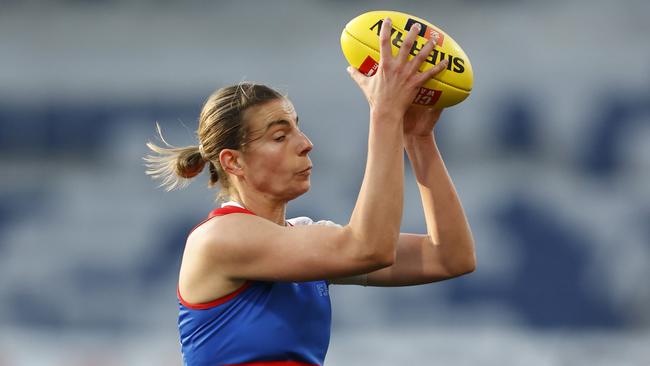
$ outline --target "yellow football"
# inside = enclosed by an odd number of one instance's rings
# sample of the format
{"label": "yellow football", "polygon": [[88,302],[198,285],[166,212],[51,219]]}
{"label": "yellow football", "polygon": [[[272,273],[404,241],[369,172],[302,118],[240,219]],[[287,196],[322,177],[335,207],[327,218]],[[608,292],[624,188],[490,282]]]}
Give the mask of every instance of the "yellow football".
{"label": "yellow football", "polygon": [[461,102],[469,96],[473,85],[473,70],[469,59],[460,46],[446,33],[431,23],[418,17],[394,11],[372,11],[360,15],[350,21],[345,27],[341,35],[341,45],[343,53],[350,65],[366,75],[371,77],[376,71],[380,62],[379,43],[379,35],[384,19],[389,16],[392,22],[391,41],[393,55],[397,55],[407,33],[413,24],[419,23],[421,28],[417,38],[410,52],[409,58],[415,56],[433,34],[438,34],[437,45],[420,68],[420,72],[425,71],[444,59],[449,60],[447,68],[427,81],[414,99],[413,104],[440,108],[452,106]]}

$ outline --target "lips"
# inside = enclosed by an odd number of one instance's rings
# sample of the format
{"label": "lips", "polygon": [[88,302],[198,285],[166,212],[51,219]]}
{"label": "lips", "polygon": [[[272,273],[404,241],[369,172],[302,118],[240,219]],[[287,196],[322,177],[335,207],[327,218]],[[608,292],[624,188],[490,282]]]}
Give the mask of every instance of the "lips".
{"label": "lips", "polygon": [[309,167],[305,169],[298,172],[297,173],[297,174],[302,175],[309,174],[311,172],[312,166],[309,166]]}

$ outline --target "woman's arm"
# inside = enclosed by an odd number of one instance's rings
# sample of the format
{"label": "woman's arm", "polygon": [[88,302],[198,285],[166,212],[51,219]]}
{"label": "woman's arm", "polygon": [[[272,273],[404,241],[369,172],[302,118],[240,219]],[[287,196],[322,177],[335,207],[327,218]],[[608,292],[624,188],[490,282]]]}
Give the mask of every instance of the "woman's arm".
{"label": "woman's arm", "polygon": [[404,130],[405,146],[415,175],[421,198],[427,229],[427,235],[401,234],[398,240],[396,259],[392,266],[364,275],[331,281],[334,283],[380,286],[394,286],[413,285],[438,281],[472,272],[476,264],[473,238],[460,201],[436,144],[432,130],[438,119],[441,111],[420,109],[413,107],[406,113]]}

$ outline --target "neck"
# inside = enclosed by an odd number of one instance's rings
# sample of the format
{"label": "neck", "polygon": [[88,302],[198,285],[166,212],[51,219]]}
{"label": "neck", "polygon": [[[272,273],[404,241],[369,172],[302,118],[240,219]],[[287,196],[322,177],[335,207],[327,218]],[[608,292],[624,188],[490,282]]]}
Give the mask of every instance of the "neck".
{"label": "neck", "polygon": [[245,208],[259,216],[284,227],[286,223],[286,202],[274,200],[263,196],[247,195],[242,195],[240,194],[231,198],[240,204]]}

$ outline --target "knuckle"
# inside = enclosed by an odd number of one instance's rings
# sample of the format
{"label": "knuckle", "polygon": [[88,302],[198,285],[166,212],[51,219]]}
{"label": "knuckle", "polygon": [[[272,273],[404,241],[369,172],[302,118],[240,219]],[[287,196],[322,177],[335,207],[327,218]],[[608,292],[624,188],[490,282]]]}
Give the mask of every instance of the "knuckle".
{"label": "knuckle", "polygon": [[423,49],[416,55],[415,59],[420,60],[418,61],[423,62],[429,54],[429,52],[424,52],[427,50]]}

